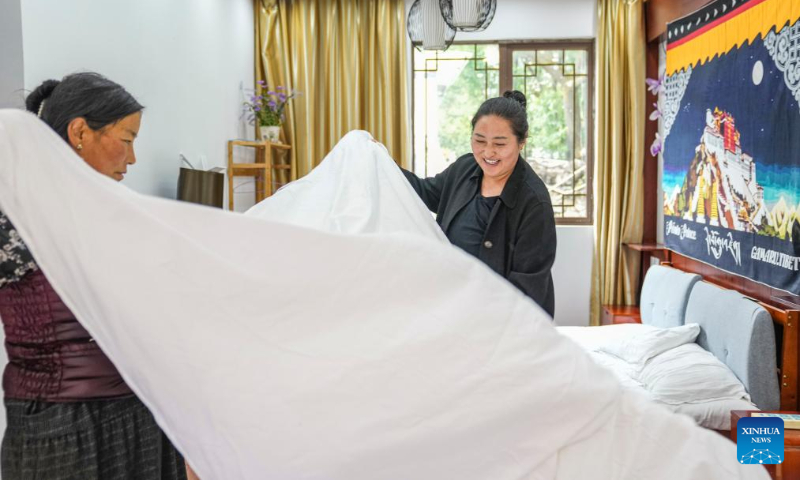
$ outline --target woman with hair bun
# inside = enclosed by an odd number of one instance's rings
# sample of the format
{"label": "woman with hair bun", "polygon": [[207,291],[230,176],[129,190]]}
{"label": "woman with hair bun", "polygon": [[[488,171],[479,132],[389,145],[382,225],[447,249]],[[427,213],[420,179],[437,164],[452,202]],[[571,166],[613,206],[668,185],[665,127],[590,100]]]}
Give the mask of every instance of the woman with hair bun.
{"label": "woman with hair bun", "polygon": [[[0,211],[0,312],[6,336],[5,344],[9,361],[3,376],[7,425],[2,444],[2,477],[9,480],[26,479],[138,480],[159,479],[186,479],[187,473],[183,459],[158,426],[152,415],[125,383],[120,374],[54,290],[9,220]],[[89,165],[101,174],[119,181],[136,161],[133,145],[139,130],[143,107],[121,86],[95,73],[79,73],[57,80],[46,80],[26,98],[26,108],[48,125]]]}
{"label": "woman with hair bun", "polygon": [[424,179],[404,170],[404,174],[427,207],[437,215],[437,222],[451,242],[481,260],[535,301],[552,317],[554,313],[554,293],[551,271],[556,251],[555,219],[548,190],[541,179],[521,156],[528,134],[528,126],[525,95],[518,91],[506,91],[503,96],[486,100],[472,119],[471,153],[464,155],[438,175]]}

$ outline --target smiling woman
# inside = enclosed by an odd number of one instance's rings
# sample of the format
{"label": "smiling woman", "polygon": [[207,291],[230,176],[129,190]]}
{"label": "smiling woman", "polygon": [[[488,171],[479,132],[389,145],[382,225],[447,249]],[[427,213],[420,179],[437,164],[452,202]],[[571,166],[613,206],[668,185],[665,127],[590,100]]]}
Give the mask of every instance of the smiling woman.
{"label": "smiling woman", "polygon": [[507,91],[503,96],[486,100],[480,107],[472,120],[471,154],[464,155],[441,173],[431,178],[421,179],[412,173],[404,170],[407,179],[429,209],[437,215],[437,221],[451,242],[485,263],[535,301],[550,315],[554,314],[554,293],[551,269],[555,258],[556,246],[555,220],[548,190],[544,183],[520,154],[526,143],[528,132],[525,95],[518,91]]}

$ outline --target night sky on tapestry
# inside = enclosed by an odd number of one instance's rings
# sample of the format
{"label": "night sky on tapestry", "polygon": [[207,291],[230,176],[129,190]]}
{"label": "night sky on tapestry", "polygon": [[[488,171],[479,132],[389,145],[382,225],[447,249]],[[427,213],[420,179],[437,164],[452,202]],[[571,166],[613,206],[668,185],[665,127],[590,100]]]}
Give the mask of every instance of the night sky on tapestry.
{"label": "night sky on tapestry", "polygon": [[[732,114],[740,134],[741,150],[752,156],[757,165],[758,183],[764,187],[764,201],[769,209],[782,195],[789,205],[800,205],[800,175],[790,173],[797,169],[800,159],[790,157],[800,152],[800,108],[786,84],[783,73],[776,66],[760,36],[751,45],[747,44],[707,63],[695,67],[683,98],[678,115],[665,144],[665,160],[663,185],[665,192],[671,192],[676,185],[680,188],[705,128],[706,109],[718,108]],[[763,73],[759,84],[754,83],[754,71],[757,80],[759,70]]]}

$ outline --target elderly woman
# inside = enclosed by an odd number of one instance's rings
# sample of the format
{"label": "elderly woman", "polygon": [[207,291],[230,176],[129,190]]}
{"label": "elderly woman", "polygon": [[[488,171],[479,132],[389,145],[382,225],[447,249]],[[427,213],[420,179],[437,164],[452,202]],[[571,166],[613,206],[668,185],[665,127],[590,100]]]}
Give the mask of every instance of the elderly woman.
{"label": "elderly woman", "polygon": [[[56,293],[7,218],[0,211],[0,310],[6,337],[5,344],[9,360],[3,379],[8,424],[2,444],[2,477],[9,479],[155,479],[184,479],[187,475],[183,459],[157,425],[148,409],[138,400],[110,361]],[[48,125],[89,165],[101,174],[119,181],[136,161],[133,145],[139,130],[143,107],[121,86],[97,74],[81,73],[67,76],[61,81],[47,80],[26,98],[26,107]]]}

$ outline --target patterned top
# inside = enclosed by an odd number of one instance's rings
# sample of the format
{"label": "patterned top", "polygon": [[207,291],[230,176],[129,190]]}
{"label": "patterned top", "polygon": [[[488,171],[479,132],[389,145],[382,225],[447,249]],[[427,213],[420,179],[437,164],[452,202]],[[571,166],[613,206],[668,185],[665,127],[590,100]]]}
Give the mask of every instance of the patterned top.
{"label": "patterned top", "polygon": [[32,255],[14,227],[4,213],[0,211],[0,288],[17,281],[30,272],[38,270],[38,267],[35,262]]}
{"label": "patterned top", "polygon": [[36,400],[48,402],[66,402],[123,397],[133,394],[112,363],[62,300],[34,261],[31,253],[7,217],[0,211],[0,317],[5,335],[4,345],[8,359],[3,375],[3,393],[6,398],[21,400]]}

